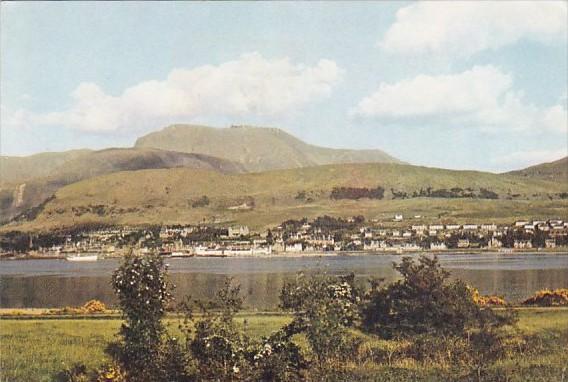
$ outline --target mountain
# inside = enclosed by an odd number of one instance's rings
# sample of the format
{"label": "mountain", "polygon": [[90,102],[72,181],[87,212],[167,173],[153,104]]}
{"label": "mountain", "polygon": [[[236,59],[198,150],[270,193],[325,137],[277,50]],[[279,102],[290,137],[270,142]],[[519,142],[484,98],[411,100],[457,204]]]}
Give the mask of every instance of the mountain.
{"label": "mountain", "polygon": [[[42,203],[58,189],[72,183],[105,174],[122,171],[132,171],[144,169],[156,169],[186,167],[224,172],[243,172],[242,166],[229,161],[204,155],[174,152],[155,149],[139,148],[128,148],[124,149],[114,148],[97,151],[85,151],[69,153],[49,153],[49,164],[42,166],[40,158],[44,158],[43,154],[20,158],[19,163],[13,160],[5,162],[13,167],[6,166],[7,172],[12,175],[7,177],[11,182],[3,182],[0,186],[0,215],[5,220],[9,219],[28,209],[32,208]],[[42,168],[31,172],[33,176],[15,175],[19,173],[13,169],[17,169],[35,165]]]}
{"label": "mountain", "polygon": [[149,147],[182,152],[203,154],[227,159],[241,164],[249,171],[255,172],[278,169],[284,169],[306,167],[329,164],[352,163],[401,163],[381,150],[360,150],[332,149],[310,145],[287,133],[277,128],[265,128],[245,126],[235,126],[228,128],[216,128],[192,125],[173,125],[156,132],[151,133],[140,138],[136,142],[135,147]]}
{"label": "mountain", "polygon": [[553,162],[545,163],[533,166],[520,170],[508,172],[507,174],[530,178],[564,182],[568,183],[568,156]]}
{"label": "mountain", "polygon": [[[568,190],[567,184],[473,171],[456,171],[397,164],[346,164],[239,174],[189,168],[162,169],[115,173],[92,178],[63,187],[27,221],[6,225],[2,229],[46,229],[94,222],[112,224],[171,224],[209,222],[246,224],[255,228],[277,225],[287,219],[325,215],[344,216],[363,215],[368,218],[390,218],[396,213],[403,213],[407,216],[421,215],[433,220],[511,221],[517,218],[544,216],[559,216],[566,218],[568,214],[568,200],[559,198],[559,194]],[[411,197],[416,193],[429,188],[433,190],[470,189],[478,194],[482,188],[496,193],[500,199],[463,198]],[[336,200],[329,197],[336,187],[375,188],[381,185],[385,190],[385,199]],[[395,199],[395,193],[406,192],[409,199]]]}
{"label": "mountain", "polygon": [[92,151],[84,149],[82,150],[74,150],[62,152],[49,152],[20,157],[16,156],[0,156],[0,183],[6,183],[21,182],[35,178],[49,176],[55,170],[59,168],[65,163],[71,160],[78,159],[88,154]]}

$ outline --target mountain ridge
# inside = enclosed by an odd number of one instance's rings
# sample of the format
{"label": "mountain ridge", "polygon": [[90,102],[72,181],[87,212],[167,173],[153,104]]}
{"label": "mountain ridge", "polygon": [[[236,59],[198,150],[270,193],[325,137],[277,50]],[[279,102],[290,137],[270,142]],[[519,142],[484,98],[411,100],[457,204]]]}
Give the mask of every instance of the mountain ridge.
{"label": "mountain ridge", "polygon": [[240,165],[229,161],[200,154],[183,153],[145,148],[109,148],[96,151],[89,151],[64,161],[58,167],[50,168],[48,174],[49,175],[26,179],[18,179],[0,184],[0,215],[4,221],[8,220],[28,209],[35,207],[43,202],[61,187],[90,178],[121,171],[134,171],[148,169],[187,167],[207,169],[227,173],[245,171]]}
{"label": "mountain ridge", "polygon": [[306,167],[329,164],[350,163],[401,163],[399,160],[380,150],[357,150],[328,148],[309,144],[290,134],[281,129],[250,126],[234,126],[226,128],[218,128],[200,125],[177,124],[168,126],[158,131],[150,133],[137,139],[134,147],[152,147],[161,149],[204,154],[224,158],[242,164],[249,171],[256,172],[279,169]]}
{"label": "mountain ridge", "polygon": [[539,179],[568,182],[568,156],[555,161],[542,163],[528,167],[523,169],[506,172],[505,174]]}

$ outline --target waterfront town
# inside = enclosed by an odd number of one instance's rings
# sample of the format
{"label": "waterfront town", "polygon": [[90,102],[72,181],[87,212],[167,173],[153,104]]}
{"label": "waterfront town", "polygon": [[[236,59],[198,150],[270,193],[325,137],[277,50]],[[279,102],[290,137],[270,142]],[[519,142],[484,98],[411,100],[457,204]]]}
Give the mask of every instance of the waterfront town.
{"label": "waterfront town", "polygon": [[344,253],[350,252],[393,253],[428,251],[434,252],[451,251],[493,251],[506,252],[562,249],[568,247],[568,222],[559,219],[515,221],[508,225],[499,225],[489,222],[478,224],[429,224],[419,223],[421,216],[413,216],[411,224],[405,224],[405,218],[398,213],[388,222],[372,220],[366,221],[364,217],[339,218],[324,216],[313,219],[288,220],[278,226],[263,232],[254,232],[246,226],[176,225],[141,227],[95,227],[78,229],[72,232],[44,234],[8,234],[3,236],[0,242],[2,258],[35,257],[78,259],[121,256],[130,251],[137,253],[159,253],[164,256],[180,257],[201,256],[225,257],[230,256],[297,255]]}

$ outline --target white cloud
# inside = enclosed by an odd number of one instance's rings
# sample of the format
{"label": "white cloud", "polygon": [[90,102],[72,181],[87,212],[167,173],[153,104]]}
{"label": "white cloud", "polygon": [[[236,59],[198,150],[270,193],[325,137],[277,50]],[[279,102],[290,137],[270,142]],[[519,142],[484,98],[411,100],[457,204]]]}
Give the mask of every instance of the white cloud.
{"label": "white cloud", "polygon": [[392,84],[382,83],[377,91],[360,101],[352,111],[353,115],[374,119],[388,123],[395,122],[400,125],[409,124],[423,124],[427,122],[455,127],[475,127],[489,132],[503,130],[529,131],[567,133],[568,121],[566,106],[559,104],[548,107],[538,107],[524,101],[523,92],[513,91],[513,77],[490,64],[489,66],[476,66],[471,69],[457,74],[432,76],[422,75]]}
{"label": "white cloud", "polygon": [[437,54],[466,57],[485,50],[495,50],[523,39],[548,43],[552,41],[566,39],[568,10],[567,3],[563,1],[526,1],[522,2],[504,1],[443,1],[441,2],[419,2],[399,9],[396,14],[396,20],[379,42],[379,46],[388,52],[400,54]]}
{"label": "white cloud", "polygon": [[287,59],[267,59],[257,53],[250,53],[228,62],[215,66],[208,65],[189,69],[173,69],[166,79],[146,81],[126,89],[118,96],[108,95],[95,83],[81,83],[72,94],[72,106],[66,110],[37,115],[25,115],[20,110],[19,122],[35,125],[54,125],[96,132],[142,129],[156,124],[188,121],[195,119],[212,117],[245,118],[253,116],[277,116],[290,112],[316,100],[329,96],[334,86],[341,78],[342,71],[333,61],[322,59],[313,67],[292,63]]}

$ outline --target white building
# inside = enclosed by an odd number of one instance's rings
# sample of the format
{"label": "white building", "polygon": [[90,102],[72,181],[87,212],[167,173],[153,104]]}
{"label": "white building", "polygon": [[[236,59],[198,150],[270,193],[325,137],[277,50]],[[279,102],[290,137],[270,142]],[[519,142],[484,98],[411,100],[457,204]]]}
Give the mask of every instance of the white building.
{"label": "white building", "polygon": [[292,244],[286,244],[285,247],[285,252],[294,252],[292,253],[302,252],[303,250],[303,248],[302,243],[296,243]]}
{"label": "white building", "polygon": [[443,250],[447,249],[446,243],[442,242],[437,243],[433,242],[431,243],[430,244],[430,249],[433,250]]}
{"label": "white building", "polygon": [[241,236],[248,236],[250,233],[248,226],[241,226],[237,227],[229,227],[228,230],[228,236],[231,238],[237,238]]}

